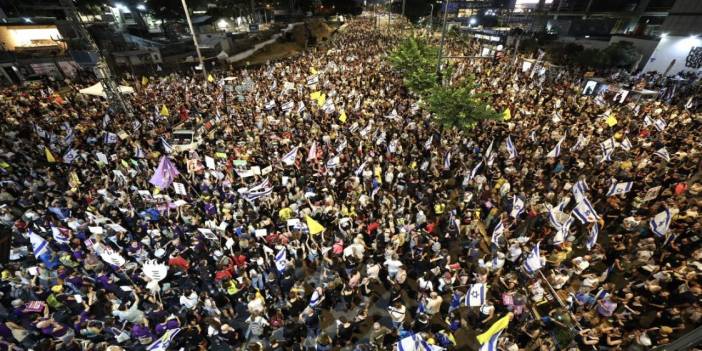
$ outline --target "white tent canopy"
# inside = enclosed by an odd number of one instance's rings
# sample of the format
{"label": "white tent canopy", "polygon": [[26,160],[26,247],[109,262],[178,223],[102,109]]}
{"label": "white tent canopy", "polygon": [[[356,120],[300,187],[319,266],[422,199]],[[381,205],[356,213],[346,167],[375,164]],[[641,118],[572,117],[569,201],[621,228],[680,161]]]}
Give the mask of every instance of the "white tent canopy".
{"label": "white tent canopy", "polygon": [[[101,83],[97,83],[89,87],[79,90],[79,92],[83,94],[97,96],[106,97],[103,87]],[[119,86],[119,89],[122,94],[134,94],[134,88],[127,86]]]}

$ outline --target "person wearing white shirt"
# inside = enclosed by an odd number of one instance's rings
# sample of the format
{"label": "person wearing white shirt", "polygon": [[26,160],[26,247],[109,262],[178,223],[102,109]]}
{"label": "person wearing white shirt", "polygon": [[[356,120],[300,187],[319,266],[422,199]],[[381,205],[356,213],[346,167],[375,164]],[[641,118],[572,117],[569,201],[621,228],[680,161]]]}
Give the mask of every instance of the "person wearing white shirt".
{"label": "person wearing white shirt", "polygon": [[199,299],[198,295],[193,291],[189,289],[185,291],[183,295],[181,295],[179,300],[181,305],[182,306],[187,309],[193,309],[197,306]]}
{"label": "person wearing white shirt", "polygon": [[391,318],[393,325],[394,329],[401,329],[401,328],[406,316],[406,308],[400,301],[396,301],[394,304],[388,307],[388,312]]}
{"label": "person wearing white shirt", "polygon": [[402,264],[402,262],[398,260],[398,256],[395,254],[393,254],[390,259],[388,259],[384,262],[384,266],[387,268],[388,272],[388,277],[392,279],[396,276],[395,275]]}

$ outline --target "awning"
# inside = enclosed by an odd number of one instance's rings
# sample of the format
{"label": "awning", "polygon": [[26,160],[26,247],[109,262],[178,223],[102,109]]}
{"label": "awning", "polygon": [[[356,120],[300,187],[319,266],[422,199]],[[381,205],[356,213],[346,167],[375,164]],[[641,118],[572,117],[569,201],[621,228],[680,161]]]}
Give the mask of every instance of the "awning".
{"label": "awning", "polygon": [[[83,94],[97,96],[106,97],[101,83],[97,83],[89,87],[78,91]],[[135,90],[131,87],[127,86],[119,86],[119,89],[122,94],[133,94]]]}

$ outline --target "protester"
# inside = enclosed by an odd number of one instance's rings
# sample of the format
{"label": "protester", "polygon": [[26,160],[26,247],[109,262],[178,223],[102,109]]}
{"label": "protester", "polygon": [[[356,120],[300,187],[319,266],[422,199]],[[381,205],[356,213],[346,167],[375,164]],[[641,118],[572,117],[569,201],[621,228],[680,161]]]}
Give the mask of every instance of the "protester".
{"label": "protester", "polygon": [[[587,349],[595,344],[608,349],[640,350],[667,343],[701,324],[700,190],[701,115],[655,100],[616,102],[609,96],[582,96],[583,77],[568,68],[531,75],[508,58],[457,63],[453,79],[473,75],[494,109],[512,111],[504,121],[483,121],[470,132],[438,128],[384,57],[400,33],[377,30],[367,18],[352,19],[332,40],[295,57],[258,67],[213,73],[207,83],[198,72],[140,79],[136,94],[126,97],[136,111],[132,117],[111,110],[104,99],[84,96],[55,85],[39,89],[5,88],[1,91],[2,130],[0,216],[7,233],[12,232],[10,262],[2,266],[0,336],[4,349],[65,350],[207,350],[367,350],[430,344],[448,349],[477,350],[482,343],[506,350]],[[479,45],[451,39],[447,47],[451,54],[473,56]],[[185,129],[194,131],[193,143],[177,141]]]}

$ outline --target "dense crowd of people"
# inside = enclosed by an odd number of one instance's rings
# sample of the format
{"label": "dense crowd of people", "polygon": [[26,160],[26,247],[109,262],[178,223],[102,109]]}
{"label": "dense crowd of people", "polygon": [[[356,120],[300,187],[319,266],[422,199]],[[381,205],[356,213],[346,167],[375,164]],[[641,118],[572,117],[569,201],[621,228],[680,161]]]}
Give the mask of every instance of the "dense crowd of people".
{"label": "dense crowd of people", "polygon": [[[701,324],[700,245],[701,115],[655,100],[623,101],[608,95],[581,96],[585,79],[568,71],[525,71],[510,58],[456,62],[453,81],[472,74],[496,111],[506,111],[502,121],[484,121],[471,131],[440,129],[385,59],[399,33],[375,30],[371,21],[353,19],[333,39],[298,56],[260,67],[213,74],[209,83],[199,74],[144,78],[128,100],[136,111],[133,117],[111,110],[106,100],[48,86],[32,90],[15,87],[1,89],[2,134],[0,158],[3,240],[12,248],[1,272],[0,349],[7,350],[425,350],[457,349],[544,350],[645,350],[668,342]],[[448,50],[455,54],[474,54],[479,45],[451,42]],[[193,143],[182,142],[183,130],[194,130]]]}

